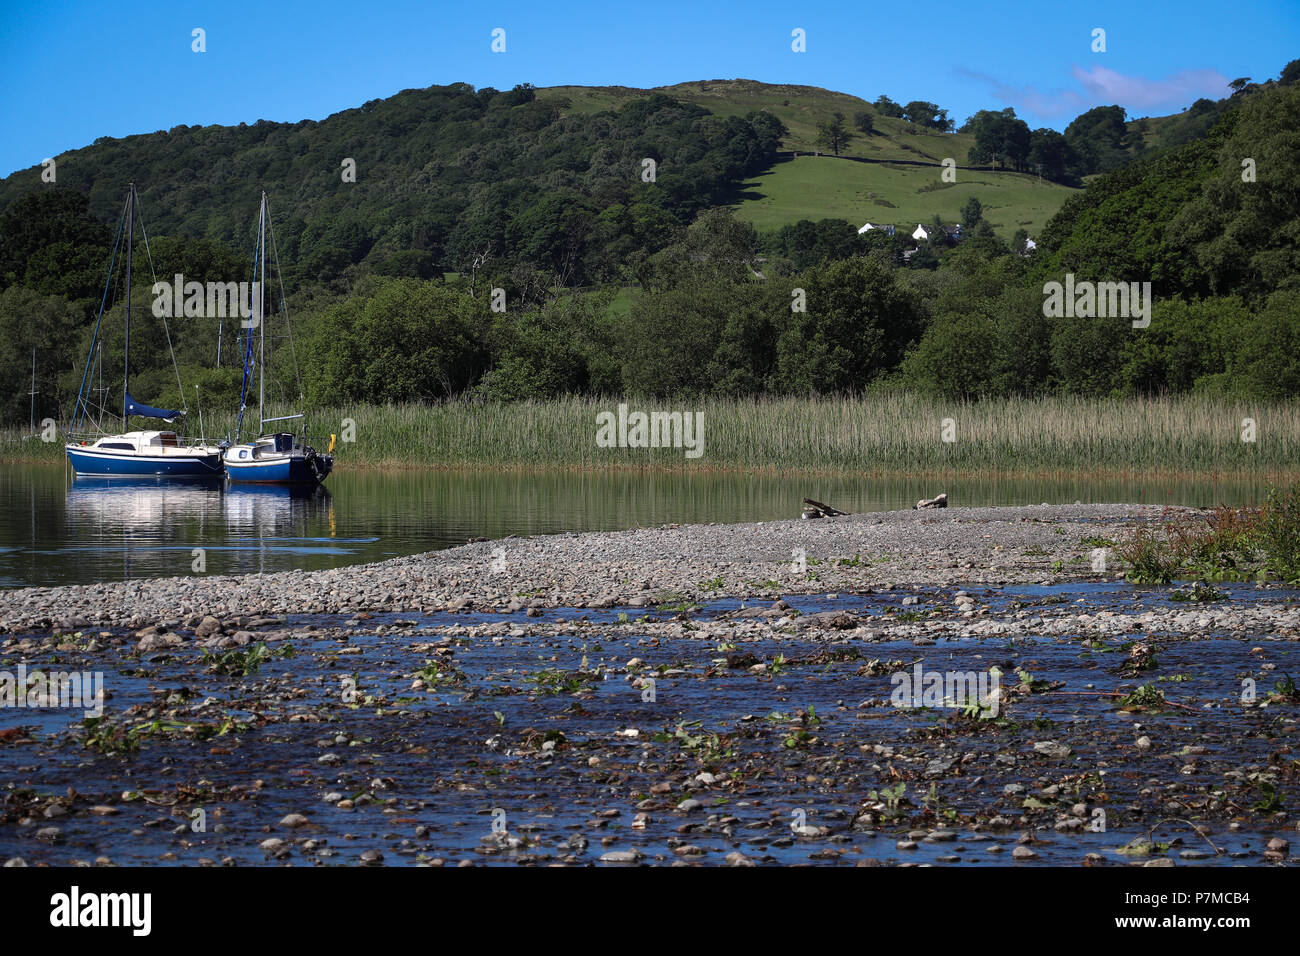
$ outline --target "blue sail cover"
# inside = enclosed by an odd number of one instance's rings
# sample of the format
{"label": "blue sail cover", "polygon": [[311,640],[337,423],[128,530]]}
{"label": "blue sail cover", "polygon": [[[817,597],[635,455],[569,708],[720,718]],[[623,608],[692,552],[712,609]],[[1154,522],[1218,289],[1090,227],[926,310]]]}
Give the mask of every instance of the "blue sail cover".
{"label": "blue sail cover", "polygon": [[171,422],[180,417],[182,412],[175,410],[159,409],[136,401],[128,392],[125,398],[125,410],[128,415],[156,418]]}

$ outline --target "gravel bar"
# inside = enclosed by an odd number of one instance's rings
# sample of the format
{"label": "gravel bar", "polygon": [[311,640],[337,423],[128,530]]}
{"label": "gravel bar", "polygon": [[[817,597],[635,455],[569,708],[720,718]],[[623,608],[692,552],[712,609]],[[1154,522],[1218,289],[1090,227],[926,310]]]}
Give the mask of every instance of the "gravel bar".
{"label": "gravel bar", "polygon": [[325,571],[172,578],[0,591],[0,632],[106,626],[135,627],[213,617],[451,610],[633,606],[718,596],[751,597],[907,585],[998,584],[1094,577],[1090,556],[1097,537],[1117,541],[1139,525],[1158,521],[1180,510],[1147,505],[1075,504],[864,513],[824,519],[775,521],[744,524],[673,525],[616,532],[587,532],[474,542],[466,546]]}

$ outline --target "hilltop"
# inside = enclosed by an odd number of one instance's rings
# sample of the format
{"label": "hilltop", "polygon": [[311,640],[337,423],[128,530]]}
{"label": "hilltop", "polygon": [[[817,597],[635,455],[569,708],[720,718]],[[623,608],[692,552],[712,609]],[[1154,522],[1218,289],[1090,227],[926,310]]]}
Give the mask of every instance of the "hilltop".
{"label": "hilltop", "polygon": [[[913,227],[938,215],[947,221],[959,221],[962,207],[971,196],[978,196],[996,233],[1008,239],[1021,227],[1036,234],[1067,198],[1078,191],[1030,174],[986,168],[970,169],[966,159],[976,140],[972,133],[936,131],[900,118],[881,115],[872,103],[850,94],[810,86],[769,84],[747,79],[686,82],[647,90],[624,87],[551,87],[538,90],[538,97],[562,104],[563,111],[589,115],[617,108],[634,99],[657,92],[703,107],[719,117],[739,117],[757,109],[778,118],[786,129],[777,161],[770,169],[746,181],[733,206],[738,217],[762,230],[777,229],[803,219],[842,218],[860,226],[867,221]],[[844,116],[853,135],[837,158],[818,145],[818,131],[837,112]],[[941,182],[942,162],[950,157],[960,167],[956,183]],[[872,131],[866,134],[853,128],[854,115],[865,112],[872,116]]]}
{"label": "hilltop", "polygon": [[[742,116],[755,110],[769,113],[781,121],[788,131],[782,140],[782,151],[814,152],[817,148],[818,127],[838,111],[851,121],[857,111],[875,111],[872,103],[853,95],[810,86],[769,84],[747,79],[694,81],[649,89],[621,87],[548,87],[537,90],[540,99],[568,100],[566,111],[588,114],[618,108],[630,100],[660,92],[682,102],[698,105],[721,117]],[[874,115],[874,134],[854,137],[840,155],[882,161],[922,162],[938,166],[945,157],[954,157],[960,165],[965,165],[968,151],[974,144],[974,136],[962,133],[937,133],[896,118]]]}

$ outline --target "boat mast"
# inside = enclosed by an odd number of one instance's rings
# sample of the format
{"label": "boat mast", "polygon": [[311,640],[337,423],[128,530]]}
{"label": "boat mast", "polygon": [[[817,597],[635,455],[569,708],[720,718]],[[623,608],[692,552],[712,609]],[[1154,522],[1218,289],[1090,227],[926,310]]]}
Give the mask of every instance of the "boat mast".
{"label": "boat mast", "polygon": [[126,298],[124,356],[123,431],[127,430],[129,426],[128,406],[129,384],[129,354],[131,307],[132,247],[134,227],[134,206],[135,188],[134,181],[130,181],[129,187],[127,211],[128,219],[125,292]]}
{"label": "boat mast", "polygon": [[265,281],[266,277],[265,248],[266,218],[266,192],[262,191],[259,219],[259,232],[261,271],[261,281],[259,285],[260,304],[259,309],[260,324],[259,389],[259,436],[263,431],[265,422],[264,409],[265,379],[265,327],[266,323],[265,306]]}
{"label": "boat mast", "polygon": [[103,354],[102,349],[103,341],[96,341],[97,365],[97,376],[98,388],[94,390],[99,393],[97,427],[102,429],[104,413],[106,409],[107,394],[109,390],[105,384],[102,365]]}
{"label": "boat mast", "polygon": [[31,433],[35,436],[35,420],[34,415],[35,401],[35,397],[37,393],[36,384],[36,360],[37,350],[33,346],[32,355],[32,383],[30,391],[31,401]]}

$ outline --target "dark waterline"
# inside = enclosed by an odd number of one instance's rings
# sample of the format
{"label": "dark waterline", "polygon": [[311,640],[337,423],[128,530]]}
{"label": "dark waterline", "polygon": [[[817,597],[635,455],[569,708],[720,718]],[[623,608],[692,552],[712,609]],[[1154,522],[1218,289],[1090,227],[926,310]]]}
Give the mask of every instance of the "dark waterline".
{"label": "dark waterline", "polygon": [[457,546],[471,538],[622,529],[676,523],[767,521],[798,517],[805,496],[854,512],[896,510],[945,490],[954,506],[1129,502],[1195,506],[1251,504],[1267,496],[1267,482],[1235,477],[1230,481],[1176,479],[1010,478],[994,475],[933,479],[725,474],[550,472],[339,471],[317,492],[202,482],[140,482],[76,479],[59,465],[0,463],[0,587],[42,586],[193,574],[199,548],[207,574],[320,569]]}

